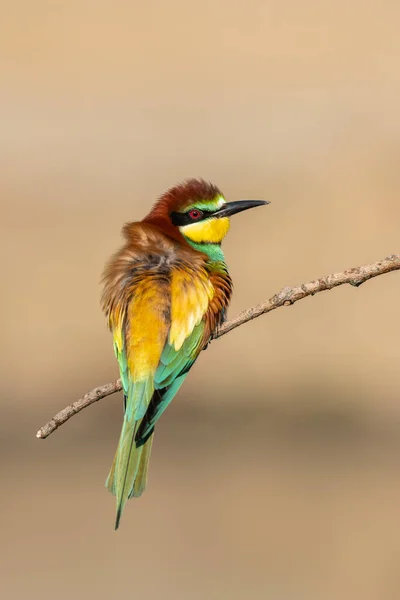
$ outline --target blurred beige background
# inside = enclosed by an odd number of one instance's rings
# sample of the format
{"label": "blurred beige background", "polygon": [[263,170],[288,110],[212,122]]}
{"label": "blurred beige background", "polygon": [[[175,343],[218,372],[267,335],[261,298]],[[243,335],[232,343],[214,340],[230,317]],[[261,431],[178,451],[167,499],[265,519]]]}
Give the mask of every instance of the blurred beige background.
{"label": "blurred beige background", "polygon": [[400,190],[400,4],[393,1],[260,1],[166,2],[19,0],[2,4],[0,28],[1,117],[0,156],[2,276],[1,513],[1,597],[9,599],[125,598],[191,600],[394,600],[400,598],[400,474],[399,273],[380,277],[357,289],[344,287],[272,313],[213,343],[200,359],[184,387],[158,427],[146,495],[127,505],[120,531],[113,533],[114,499],[102,488],[116,447],[122,417],[121,398],[114,396],[87,409],[44,442],[34,439],[37,428],[53,414],[91,388],[118,376],[110,336],[99,308],[99,281],[104,262],[118,246],[123,222],[142,218],[158,194],[187,176],[202,176],[218,184],[229,199],[264,198],[272,201],[270,207],[236,217],[224,247],[236,288],[231,314],[272,295],[284,286],[301,283],[333,271],[374,261],[399,250]]}

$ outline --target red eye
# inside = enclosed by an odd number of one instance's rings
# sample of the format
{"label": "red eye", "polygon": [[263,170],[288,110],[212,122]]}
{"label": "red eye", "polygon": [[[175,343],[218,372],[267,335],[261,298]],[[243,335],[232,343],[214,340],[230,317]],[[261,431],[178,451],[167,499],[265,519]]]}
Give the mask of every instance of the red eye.
{"label": "red eye", "polygon": [[193,209],[189,211],[189,215],[193,220],[197,220],[201,218],[203,214],[202,211],[201,211],[197,209]]}

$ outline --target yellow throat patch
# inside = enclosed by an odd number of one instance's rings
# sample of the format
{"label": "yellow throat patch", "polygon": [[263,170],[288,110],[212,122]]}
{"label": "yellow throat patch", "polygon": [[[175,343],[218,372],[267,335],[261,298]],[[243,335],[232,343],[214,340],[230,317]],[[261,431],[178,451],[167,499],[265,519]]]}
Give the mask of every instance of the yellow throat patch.
{"label": "yellow throat patch", "polygon": [[195,243],[220,243],[229,231],[230,222],[228,217],[224,217],[220,218],[211,218],[197,223],[193,223],[180,227],[180,230],[183,235]]}

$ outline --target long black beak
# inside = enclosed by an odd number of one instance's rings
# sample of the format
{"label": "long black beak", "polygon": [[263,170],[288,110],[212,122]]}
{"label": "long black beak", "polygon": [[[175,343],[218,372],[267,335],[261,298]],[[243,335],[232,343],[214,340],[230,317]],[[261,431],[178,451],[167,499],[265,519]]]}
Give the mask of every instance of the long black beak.
{"label": "long black beak", "polygon": [[253,200],[243,200],[237,201],[229,202],[223,205],[222,208],[215,212],[212,216],[219,218],[224,217],[228,217],[232,215],[243,211],[252,208],[259,206],[266,205],[270,203],[269,201]]}

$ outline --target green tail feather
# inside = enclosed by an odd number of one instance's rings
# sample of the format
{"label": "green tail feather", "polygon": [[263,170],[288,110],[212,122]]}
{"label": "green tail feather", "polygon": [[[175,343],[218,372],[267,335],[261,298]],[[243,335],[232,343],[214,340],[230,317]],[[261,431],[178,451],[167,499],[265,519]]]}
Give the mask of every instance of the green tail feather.
{"label": "green tail feather", "polygon": [[147,473],[152,444],[153,438],[153,434],[148,440],[144,446],[136,447],[134,438],[140,421],[138,421],[133,428],[126,428],[124,424],[120,442],[109,474],[106,482],[106,486],[111,493],[116,496],[117,504],[117,509],[115,529],[118,529],[123,510],[126,502],[129,498],[138,497],[142,494],[146,486],[147,480]]}
{"label": "green tail feather", "polygon": [[140,458],[139,464],[133,487],[129,498],[141,496],[146,487],[147,483],[147,475],[150,456],[152,447],[153,439],[154,435],[151,435],[147,442],[141,448],[137,448],[137,450],[141,449],[142,451]]}
{"label": "green tail feather", "polygon": [[120,520],[126,501],[133,496],[139,496],[144,490],[146,483],[147,471],[153,436],[141,447],[136,447],[135,436],[142,419],[137,417],[137,411],[141,412],[142,404],[147,400],[147,396],[152,393],[152,386],[147,382],[141,382],[132,387],[127,399],[123,425],[118,446],[110,472],[106,482],[106,487],[116,496],[117,510],[115,529],[118,528]]}

